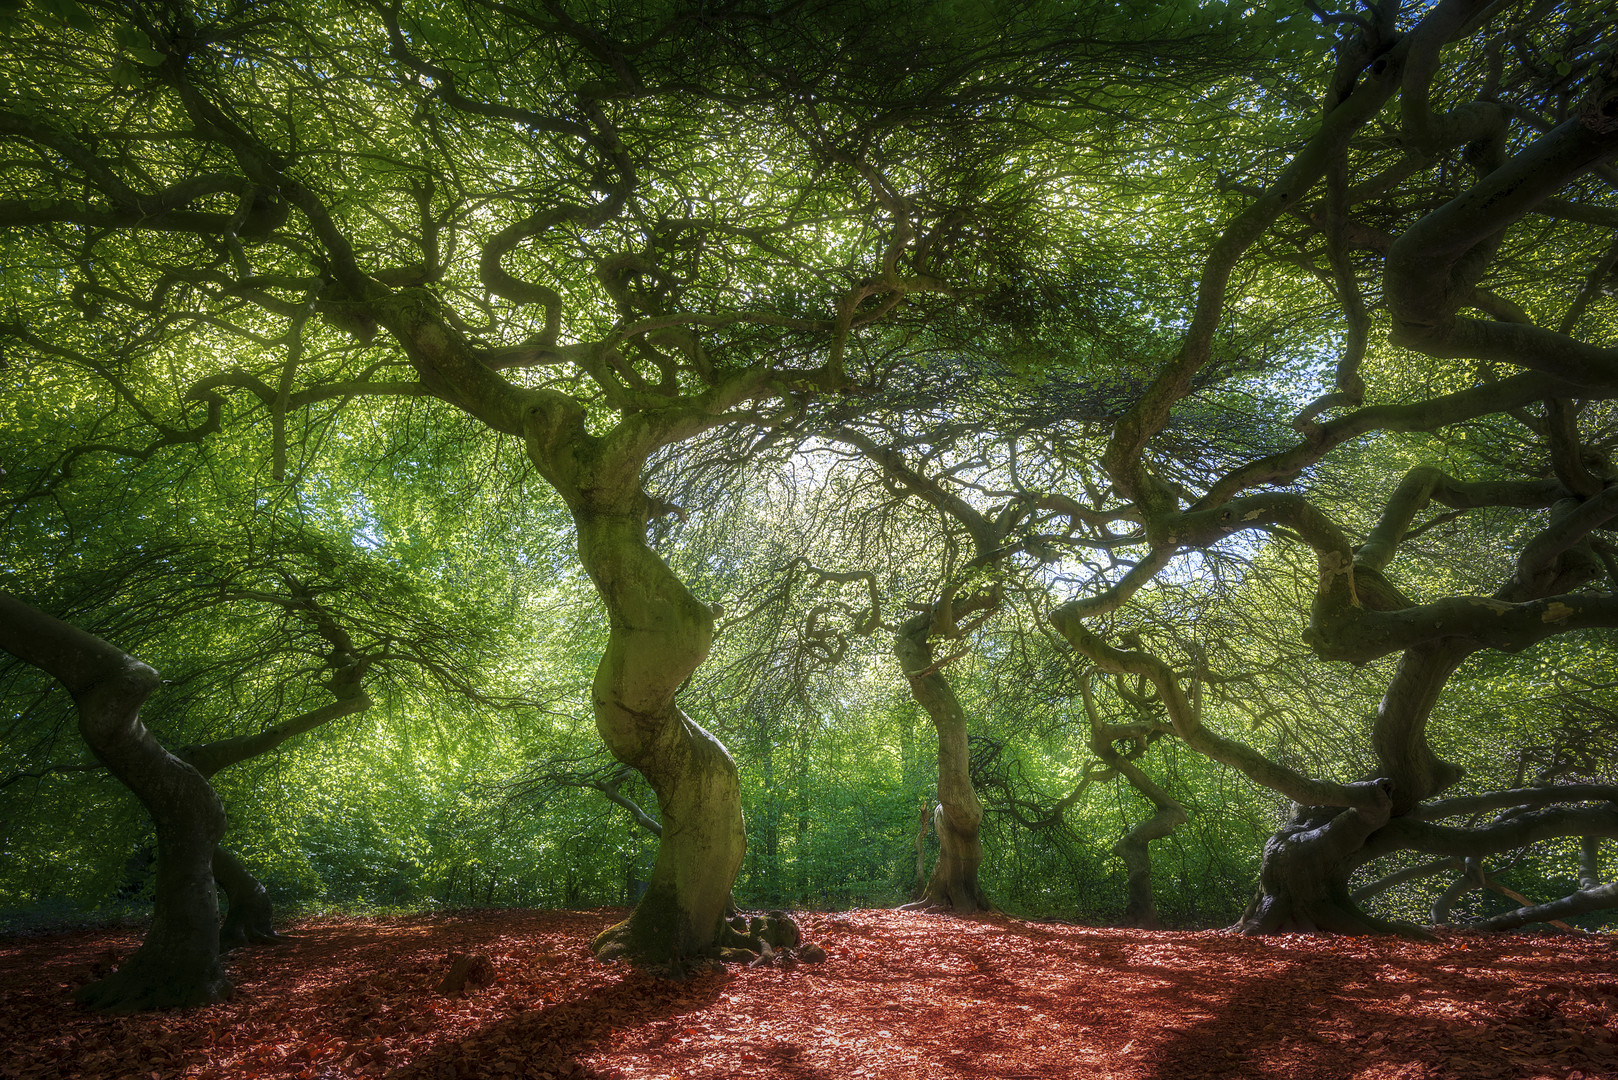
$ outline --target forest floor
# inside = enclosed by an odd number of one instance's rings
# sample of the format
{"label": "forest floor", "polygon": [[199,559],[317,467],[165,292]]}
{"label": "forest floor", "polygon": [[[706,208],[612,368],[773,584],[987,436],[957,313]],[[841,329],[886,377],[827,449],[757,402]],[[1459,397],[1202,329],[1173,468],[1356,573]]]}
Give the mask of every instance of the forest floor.
{"label": "forest floor", "polygon": [[[826,962],[792,968],[733,966],[675,983],[590,959],[586,942],[622,911],[549,912],[509,910],[380,919],[318,918],[291,925],[296,941],[234,953],[227,964],[238,991],[228,1003],[192,1011],[105,1018],[76,1008],[69,994],[132,952],[139,932],[117,929],[0,940],[0,1078],[291,1080],[388,1076],[421,1080],[458,1077],[644,1080],[745,1077],[808,1080],[928,1078],[1193,1080],[1200,1077],[1386,1080],[1470,1078],[1618,1079],[1618,937],[1448,934],[1438,944],[1336,937],[1243,938],[1214,932],[1148,932],[1020,921],[1001,916],[961,919],[879,910],[802,914],[805,939],[828,950]],[[453,953],[482,953],[493,962],[494,982],[454,998],[436,993]]]}

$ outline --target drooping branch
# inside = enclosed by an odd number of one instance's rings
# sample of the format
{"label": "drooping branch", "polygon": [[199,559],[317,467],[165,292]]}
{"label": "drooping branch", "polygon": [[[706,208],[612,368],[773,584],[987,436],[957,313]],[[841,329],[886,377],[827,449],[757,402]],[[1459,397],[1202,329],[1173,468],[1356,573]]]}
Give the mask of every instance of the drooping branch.
{"label": "drooping branch", "polygon": [[1481,931],[1498,931],[1514,929],[1536,922],[1553,923],[1558,920],[1590,912],[1618,907],[1618,882],[1581,890],[1554,901],[1523,907],[1469,924],[1466,929]]}
{"label": "drooping branch", "polygon": [[1416,821],[1432,821],[1450,817],[1518,807],[1542,807],[1554,803],[1604,800],[1618,803],[1618,786],[1599,784],[1570,784],[1566,785],[1549,785],[1506,790],[1453,798],[1425,803],[1413,809],[1408,816]]}
{"label": "drooping branch", "polygon": [[1395,818],[1368,840],[1359,858],[1362,863],[1403,848],[1430,854],[1477,858],[1523,847],[1539,841],[1571,836],[1618,837],[1618,805],[1605,804],[1598,807],[1551,807],[1528,811],[1491,824],[1470,828],[1437,825],[1407,817]]}
{"label": "drooping branch", "polygon": [[503,784],[504,796],[508,802],[520,802],[539,807],[563,789],[582,788],[599,792],[611,802],[627,811],[636,824],[654,836],[662,837],[663,825],[634,800],[621,792],[622,785],[636,775],[633,769],[620,762],[592,756],[580,759],[552,759],[535,763],[514,779]]}
{"label": "drooping branch", "polygon": [[287,741],[331,722],[369,709],[373,703],[362,690],[357,695],[322,706],[260,732],[181,748],[176,756],[190,764],[206,777],[211,777],[220,770],[269,752]]}

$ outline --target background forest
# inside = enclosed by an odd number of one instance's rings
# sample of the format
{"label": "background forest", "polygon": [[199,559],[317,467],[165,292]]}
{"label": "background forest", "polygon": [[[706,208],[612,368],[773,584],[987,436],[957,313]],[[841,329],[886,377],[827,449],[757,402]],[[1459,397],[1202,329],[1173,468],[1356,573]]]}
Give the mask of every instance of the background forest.
{"label": "background forest", "polygon": [[[159,854],[224,888],[239,941],[271,935],[269,908],[638,905],[596,950],[652,957],[725,944],[728,908],[925,905],[1145,925],[1416,932],[1412,923],[1608,925],[1615,808],[1618,314],[1618,60],[1588,4],[1429,3],[1109,6],[1065,3],[170,3],[11,4],[0,72],[0,592],[12,595],[0,684],[0,908],[15,922],[165,905]],[[101,656],[73,627],[156,669],[123,722],[100,724],[53,641]]]}

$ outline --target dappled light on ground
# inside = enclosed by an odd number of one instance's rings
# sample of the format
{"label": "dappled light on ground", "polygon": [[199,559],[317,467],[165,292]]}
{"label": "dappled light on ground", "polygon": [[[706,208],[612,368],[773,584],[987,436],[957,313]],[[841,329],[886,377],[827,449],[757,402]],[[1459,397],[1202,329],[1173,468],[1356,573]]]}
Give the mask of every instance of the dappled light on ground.
{"label": "dappled light on ground", "polygon": [[[1251,939],[1216,933],[1152,932],[878,911],[802,915],[806,938],[828,949],[826,963],[794,967],[736,967],[674,983],[593,961],[585,948],[590,936],[623,913],[497,911],[380,920],[318,919],[295,925],[296,941],[232,956],[233,1001],[189,1012],[101,1018],[73,1006],[70,992],[134,950],[139,935],[123,930],[0,941],[0,1078],[180,1078],[484,1077],[717,1078],[1098,1078],[1165,1080],[1200,1077],[1386,1080],[1505,1078],[1573,1080],[1618,1077],[1618,950],[1612,937],[1449,935],[1436,944],[1340,937]],[[455,952],[487,954],[496,972],[493,983],[452,998],[435,992]]]}

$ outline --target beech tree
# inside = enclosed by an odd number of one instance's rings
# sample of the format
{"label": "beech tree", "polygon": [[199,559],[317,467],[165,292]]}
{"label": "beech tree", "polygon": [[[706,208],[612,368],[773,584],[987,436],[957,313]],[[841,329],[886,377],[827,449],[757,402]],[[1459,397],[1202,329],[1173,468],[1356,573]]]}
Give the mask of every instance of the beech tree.
{"label": "beech tree", "polygon": [[[1052,615],[1072,647],[1102,669],[1141,677],[1155,685],[1179,738],[1298,803],[1298,812],[1266,847],[1260,894],[1241,924],[1246,931],[1387,929],[1388,924],[1357,909],[1347,876],[1363,862],[1397,850],[1475,858],[1550,836],[1611,836],[1614,818],[1609,789],[1570,785],[1438,799],[1462,774],[1433,750],[1426,730],[1435,703],[1463,661],[1485,650],[1519,651],[1551,637],[1615,624],[1610,414],[1613,247],[1605,238],[1618,137],[1618,70],[1597,45],[1601,20],[1582,5],[1543,4],[1526,11],[1451,0],[1425,7],[1389,2],[1321,15],[1338,29],[1332,72],[1306,104],[1300,82],[1279,85],[1274,106],[1299,122],[1282,164],[1261,182],[1226,181],[1243,202],[1208,248],[1180,342],[1111,433],[1101,464],[1111,487],[1102,505],[1128,507],[1144,525],[1145,540],[1116,574],[1100,577]],[[1104,622],[1150,584],[1184,572],[1188,556],[1256,536],[1306,547],[1319,570],[1304,635],[1321,658],[1358,664],[1398,655],[1370,734],[1377,770],[1368,777],[1333,779],[1305,774],[1211,728],[1195,703],[1198,659],[1108,640]],[[1338,357],[1320,393],[1294,414],[1295,444],[1200,477],[1166,476],[1153,443],[1223,352],[1264,347],[1247,335],[1259,321],[1319,304],[1324,295],[1336,320]],[[1492,507],[1518,508],[1529,524],[1493,583],[1447,596],[1415,597],[1389,576],[1406,541],[1433,526],[1429,506],[1453,517]],[[1498,456],[1482,446],[1459,475],[1419,461],[1401,476],[1354,477],[1361,512],[1310,486],[1353,440],[1405,432],[1463,433],[1505,431]],[[1513,808],[1511,820],[1472,828],[1434,824],[1457,814]]]}
{"label": "beech tree", "polygon": [[[881,623],[875,605],[867,617],[866,632],[878,626],[892,635],[893,654],[914,698],[931,720],[938,734],[937,804],[931,821],[939,842],[939,854],[916,906],[968,914],[994,906],[977,880],[983,853],[980,829],[984,809],[972,783],[968,717],[945,668],[971,653],[974,634],[1001,610],[1021,575],[1059,557],[1078,525],[1104,526],[1108,516],[1051,492],[1018,468],[1018,445],[1029,437],[1027,430],[1012,430],[993,442],[983,421],[929,417],[917,407],[883,425],[873,414],[843,417],[830,436],[857,451],[869,463],[889,498],[913,498],[934,513],[945,536],[928,546],[940,549],[942,564],[920,598],[908,597],[889,623]],[[1054,439],[1059,423],[1049,420],[1042,435]]]}
{"label": "beech tree", "polygon": [[[1142,716],[1142,740],[1164,733],[1301,806],[1270,844],[1246,930],[1387,928],[1352,900],[1349,874],[1398,851],[1474,860],[1545,837],[1613,835],[1610,788],[1583,783],[1455,795],[1460,773],[1427,740],[1434,705],[1467,659],[1614,624],[1613,347],[1611,160],[1618,147],[1618,75],[1592,12],[1552,1],[1522,12],[1474,0],[1229,14],[1176,5],[1139,11],[894,3],[781,11],[741,4],[366,4],[201,7],[125,0],[13,20],[0,96],[0,230],[7,254],[5,349],[35,412],[61,411],[64,446],[24,486],[48,494],[104,460],[179,462],[230,436],[265,465],[252,499],[312,482],[304,468],[349,417],[374,425],[454,429],[524,462],[567,507],[581,566],[608,618],[607,641],[589,688],[595,726],[615,761],[640,773],[657,799],[658,855],[645,896],[595,952],[676,968],[763,943],[758,927],[728,917],[746,842],[736,764],[680,697],[715,641],[717,575],[675,572],[648,526],[715,511],[648,477],[677,473],[694,441],[724,433],[744,470],[767,449],[841,436],[874,462],[889,485],[944,513],[965,554],[897,632],[896,654],[947,742],[938,777],[950,835],[932,899],[981,906],[964,717],[937,650],[1004,602],[1005,566],[1064,594],[1050,618],[1083,669],[1098,668]],[[1312,562],[1305,637],[1321,659],[1357,665],[1398,656],[1367,744],[1375,769],[1332,776],[1225,734],[1217,707],[1241,694],[1241,680],[1138,613],[1212,561],[1284,566],[1283,547]],[[911,442],[876,437],[861,421],[880,409],[910,423],[929,370],[1014,371],[1051,397],[1039,420],[933,401],[955,428]],[[1520,514],[1510,549],[1444,578],[1408,573],[1411,547],[1486,509]],[[1177,801],[1137,768],[1101,710],[1085,709],[1090,747],[1155,807],[1124,856],[1171,826]],[[176,946],[166,980],[185,1001],[219,993],[217,959]],[[13,613],[127,675],[138,663],[29,609]],[[194,861],[209,830],[198,824],[164,847],[169,876],[202,890]],[[82,691],[100,676],[49,656],[30,659]],[[971,441],[1007,450],[965,481]],[[1486,810],[1508,817],[1473,829],[1433,823]],[[118,717],[134,716],[147,685],[133,675]],[[1427,460],[1411,435],[1432,435],[1445,460]],[[1054,390],[1092,382],[1086,407]],[[852,587],[862,568],[821,573]],[[828,401],[844,420],[816,429]]]}
{"label": "beech tree", "polygon": [[[533,706],[516,696],[497,696],[482,688],[474,665],[485,657],[487,633],[374,559],[327,544],[286,522],[231,533],[228,517],[175,540],[148,526],[129,550],[125,531],[113,525],[96,539],[105,550],[84,552],[94,563],[88,574],[61,570],[50,580],[50,598],[147,655],[168,652],[162,688],[134,730],[109,731],[78,710],[80,739],[62,739],[60,710],[49,699],[37,701],[6,732],[7,748],[24,768],[0,779],[0,789],[55,774],[76,776],[106,767],[145,804],[158,830],[155,906],[161,914],[145,947],[114,978],[87,991],[83,1000],[110,1009],[196,1003],[229,990],[218,978],[192,988],[185,979],[186,964],[169,957],[182,931],[195,939],[178,953],[210,969],[204,939],[213,938],[216,951],[278,940],[269,894],[246,862],[220,840],[210,857],[211,880],[171,872],[179,837],[202,835],[225,809],[211,783],[216,775],[333,723],[363,714],[406,682],[432,685],[441,692],[507,708]],[[19,601],[8,610],[11,638],[0,647],[54,676],[78,699],[88,672],[26,645],[41,625],[77,649],[112,655],[98,636],[40,614]],[[203,780],[207,794],[163,801],[166,782],[152,776]],[[213,886],[225,892],[228,910],[220,924]],[[138,754],[139,766],[112,764]],[[7,677],[7,691],[19,691],[19,680]],[[141,481],[138,469],[120,475]],[[238,543],[219,543],[221,531]]]}

